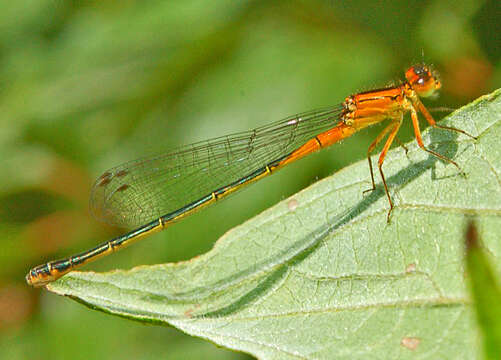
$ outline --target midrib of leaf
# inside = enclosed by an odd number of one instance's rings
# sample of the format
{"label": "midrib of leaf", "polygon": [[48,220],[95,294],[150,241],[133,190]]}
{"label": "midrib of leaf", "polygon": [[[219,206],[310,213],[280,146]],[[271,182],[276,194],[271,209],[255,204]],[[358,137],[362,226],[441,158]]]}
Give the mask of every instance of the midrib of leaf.
{"label": "midrib of leaf", "polygon": [[[498,140],[501,135],[501,91],[499,90],[460,109],[444,120],[444,124],[457,127],[479,136],[476,141],[461,135],[437,129],[425,131],[425,144],[459,163],[467,177],[460,176],[456,168],[440,161],[418,148],[414,141],[408,144],[408,155],[399,147],[389,153],[384,169],[396,206],[390,224],[386,224],[387,200],[378,180],[378,189],[366,196],[361,195],[370,185],[366,159],[352,165],[294,195],[298,207],[290,211],[287,199],[224,235],[208,253],[188,262],[138,267],[128,271],[116,271],[103,274],[74,272],[48,287],[51,291],[68,296],[99,310],[134,319],[173,325],[192,335],[203,337],[227,347],[248,352],[263,358],[379,357],[387,359],[420,356],[426,358],[471,358],[476,356],[476,329],[471,316],[464,281],[462,240],[465,214],[476,215],[480,234],[486,248],[495,259],[501,255],[501,151]],[[417,339],[419,345],[411,351],[403,339]],[[495,266],[499,275],[501,267],[498,261]]]}

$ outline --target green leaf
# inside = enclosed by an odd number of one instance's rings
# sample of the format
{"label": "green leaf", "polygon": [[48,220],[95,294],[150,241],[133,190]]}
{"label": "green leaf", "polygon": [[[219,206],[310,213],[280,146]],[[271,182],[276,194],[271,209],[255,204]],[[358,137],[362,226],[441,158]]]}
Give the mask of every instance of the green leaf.
{"label": "green leaf", "polygon": [[[466,176],[460,175],[457,168],[439,160],[418,148],[415,142],[409,143],[407,155],[400,146],[388,154],[384,169],[396,207],[392,214],[391,223],[387,223],[388,202],[378,180],[378,188],[370,194],[361,194],[371,186],[367,161],[362,160],[313,185],[230,231],[219,240],[210,252],[187,262],[138,267],[128,271],[115,271],[107,273],[73,272],[47,287],[53,292],[73,298],[95,309],[141,321],[172,325],[189,334],[208,339],[222,346],[250,353],[261,358],[385,358],[475,358],[480,356],[479,340],[467,290],[463,265],[465,214],[476,214],[479,232],[485,246],[495,259],[501,257],[501,89],[474,102],[448,116],[442,123],[460,128],[478,136],[477,140],[440,129],[425,131],[425,144],[459,163]],[[494,271],[501,274],[501,265],[497,263]]]}
{"label": "green leaf", "polygon": [[479,239],[476,227],[473,221],[470,222],[466,236],[466,263],[474,305],[478,323],[482,332],[485,359],[501,359],[501,290],[499,287],[499,283],[490,264],[487,254],[482,248],[481,240]]}

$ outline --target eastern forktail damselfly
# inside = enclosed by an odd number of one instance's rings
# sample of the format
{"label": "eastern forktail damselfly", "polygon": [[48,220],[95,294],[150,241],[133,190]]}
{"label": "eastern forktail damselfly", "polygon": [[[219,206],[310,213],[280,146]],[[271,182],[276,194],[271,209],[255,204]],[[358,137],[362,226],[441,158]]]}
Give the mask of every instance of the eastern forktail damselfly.
{"label": "eastern forktail damselfly", "polygon": [[372,185],[371,191],[376,188],[370,155],[378,144],[388,136],[379,157],[378,166],[389,205],[387,221],[394,207],[382,168],[385,157],[402,123],[404,114],[410,113],[416,139],[421,148],[436,157],[459,167],[456,162],[425,147],[422,140],[418,120],[419,111],[431,126],[461,133],[474,138],[473,136],[460,129],[438,125],[419,99],[432,95],[442,86],[437,77],[426,65],[414,65],[405,72],[406,81],[399,85],[348,96],[342,104],[300,114],[251,130],[188,145],[167,153],[126,163],[107,171],[97,179],[93,187],[90,201],[92,213],[98,218],[113,224],[137,227],[133,231],[101,244],[94,248],[68,258],[49,262],[31,269],[26,278],[29,285],[43,286],[80,266],[116,251],[154,232],[159,231],[200,209],[219,200],[249,184],[269,175],[288,164],[348,137],[362,129],[386,120],[388,124],[370,145],[368,149],[368,159]]}

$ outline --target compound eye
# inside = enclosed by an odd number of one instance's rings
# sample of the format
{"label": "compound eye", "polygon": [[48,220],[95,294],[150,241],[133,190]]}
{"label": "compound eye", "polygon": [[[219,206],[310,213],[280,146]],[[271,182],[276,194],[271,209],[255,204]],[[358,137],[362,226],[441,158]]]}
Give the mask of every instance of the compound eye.
{"label": "compound eye", "polygon": [[416,75],[422,75],[427,72],[425,68],[421,65],[415,65],[413,68]]}

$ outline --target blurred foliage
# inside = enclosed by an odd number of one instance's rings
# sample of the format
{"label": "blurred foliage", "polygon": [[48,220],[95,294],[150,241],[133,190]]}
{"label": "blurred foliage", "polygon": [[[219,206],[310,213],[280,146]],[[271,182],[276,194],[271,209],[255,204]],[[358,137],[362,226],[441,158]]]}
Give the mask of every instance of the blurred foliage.
{"label": "blurred foliage", "polygon": [[489,257],[493,258],[488,249],[484,248],[484,245],[478,235],[477,226],[471,218],[466,231],[466,267],[469,279],[472,300],[475,305],[476,315],[483,340],[483,351],[486,360],[493,360],[501,358],[501,291],[496,273],[491,264]]}
{"label": "blurred foliage", "polygon": [[[0,358],[109,358],[138,357],[232,358],[245,356],[221,349],[209,343],[183,335],[174,329],[144,326],[92,312],[47,292],[26,288],[23,277],[30,266],[87,248],[123,231],[94,221],[87,213],[87,199],[92,181],[104,170],[122,162],[190,142],[254,127],[299,112],[341,101],[348,94],[398,81],[406,67],[415,62],[432,62],[442,75],[444,96],[428,106],[457,107],[501,84],[499,27],[500,2],[447,0],[394,2],[360,0],[348,2],[320,1],[120,1],[23,1],[0,2],[0,230],[3,235],[0,268],[3,280],[0,291]],[[378,128],[366,131],[331,150],[294,164],[230,200],[196,215],[130,249],[92,265],[92,269],[103,270],[187,259],[210,249],[212,239],[288,195],[362,157]],[[404,141],[411,138],[410,126],[403,126],[400,137]]]}

